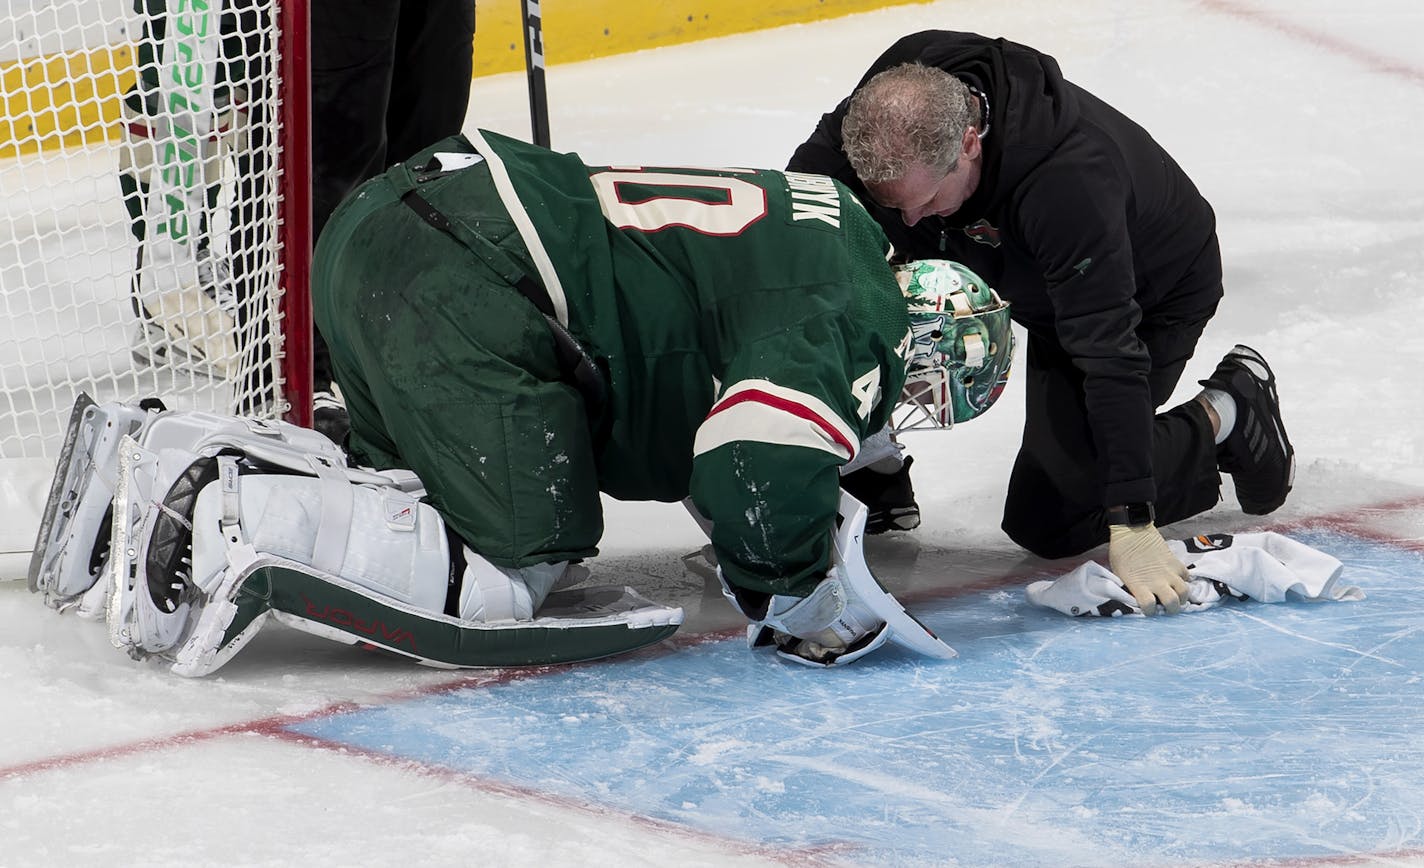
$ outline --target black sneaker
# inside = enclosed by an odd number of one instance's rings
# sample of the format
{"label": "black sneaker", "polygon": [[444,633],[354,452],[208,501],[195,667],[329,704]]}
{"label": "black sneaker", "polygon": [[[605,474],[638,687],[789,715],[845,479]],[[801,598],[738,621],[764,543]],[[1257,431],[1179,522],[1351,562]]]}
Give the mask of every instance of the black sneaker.
{"label": "black sneaker", "polygon": [[900,469],[892,473],[880,473],[866,466],[841,477],[841,488],[867,506],[868,514],[866,529],[867,534],[877,534],[893,530],[912,530],[920,525],[920,511],[916,503],[909,473],[913,458],[906,457]]}
{"label": "black sneaker", "polygon": [[1239,501],[1244,513],[1256,515],[1268,514],[1281,506],[1293,485],[1295,466],[1294,451],[1282,423],[1274,375],[1262,356],[1249,346],[1236,345],[1220,362],[1211,378],[1200,381],[1203,386],[1223,390],[1235,400],[1237,411],[1236,422],[1230,434],[1218,448],[1218,469],[1232,475]]}

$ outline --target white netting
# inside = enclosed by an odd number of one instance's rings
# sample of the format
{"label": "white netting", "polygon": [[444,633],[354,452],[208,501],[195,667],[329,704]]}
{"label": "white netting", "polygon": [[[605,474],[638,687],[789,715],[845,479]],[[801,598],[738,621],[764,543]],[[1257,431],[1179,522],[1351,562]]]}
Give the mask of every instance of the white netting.
{"label": "white netting", "polygon": [[[158,0],[7,0],[0,22],[0,458],[54,458],[73,399],[82,390],[100,401],[159,396],[171,407],[275,415],[285,409],[281,396],[279,189],[280,151],[278,0],[211,0],[211,19],[202,0]],[[194,46],[209,53],[208,63],[165,63],[162,33],[184,58]],[[179,213],[190,233],[160,228],[160,213]],[[246,125],[239,135],[225,126],[234,107],[245,109]],[[216,39],[201,35],[208,20],[219,23]],[[197,104],[202,116],[181,108]]]}

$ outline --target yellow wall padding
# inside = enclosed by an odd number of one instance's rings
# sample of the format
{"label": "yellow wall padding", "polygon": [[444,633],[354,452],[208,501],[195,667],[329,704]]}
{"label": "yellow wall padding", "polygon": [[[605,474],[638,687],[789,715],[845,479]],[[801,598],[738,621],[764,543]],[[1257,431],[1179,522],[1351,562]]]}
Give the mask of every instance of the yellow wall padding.
{"label": "yellow wall padding", "polygon": [[[837,17],[878,8],[926,2],[930,0],[641,0],[551,0],[534,4],[543,20],[546,65],[553,65],[790,24]],[[116,137],[120,98],[134,80],[132,47],[114,46],[82,52],[0,63],[0,158]],[[522,70],[525,63],[520,0],[478,0],[474,60],[475,76]]]}
{"label": "yellow wall padding", "polygon": [[62,147],[80,146],[89,141],[102,141],[116,135],[121,96],[135,80],[133,50],[127,45],[96,50],[49,56],[0,64],[0,158]]}
{"label": "yellow wall padding", "polygon": [[[651,0],[551,0],[535,4],[542,15],[546,64],[564,63],[802,22],[832,18],[890,6],[923,3],[930,0]],[[474,66],[476,76],[524,69],[520,0],[477,0]]]}

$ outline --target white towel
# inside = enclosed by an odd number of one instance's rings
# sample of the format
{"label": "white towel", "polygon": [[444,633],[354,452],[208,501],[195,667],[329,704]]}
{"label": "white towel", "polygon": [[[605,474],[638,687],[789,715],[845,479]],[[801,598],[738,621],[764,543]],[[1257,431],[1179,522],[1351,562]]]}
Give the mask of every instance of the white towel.
{"label": "white towel", "polygon": [[[1189,539],[1168,541],[1168,547],[1187,566],[1191,576],[1188,586],[1188,600],[1182,611],[1196,611],[1218,605],[1225,598],[1248,599],[1269,603],[1280,602],[1289,598],[1318,601],[1362,600],[1366,596],[1359,588],[1339,582],[1343,567],[1340,560],[1296,540],[1274,532],[1200,535]],[[1142,614],[1135,600],[1113,573],[1099,563],[1090,561],[1058,579],[1033,582],[1026,590],[1027,601],[1074,616]]]}

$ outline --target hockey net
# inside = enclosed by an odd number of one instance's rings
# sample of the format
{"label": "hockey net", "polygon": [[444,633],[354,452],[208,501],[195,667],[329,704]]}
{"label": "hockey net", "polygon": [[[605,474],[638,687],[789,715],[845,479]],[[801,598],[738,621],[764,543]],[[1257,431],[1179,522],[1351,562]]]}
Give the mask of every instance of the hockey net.
{"label": "hockey net", "polygon": [[[9,19],[0,19],[0,404],[0,502],[12,516],[46,486],[75,397],[83,391],[99,402],[158,396],[170,407],[310,420],[310,319],[306,291],[310,245],[305,0],[11,0]],[[30,546],[23,520],[8,541],[0,531],[0,551]]]}

